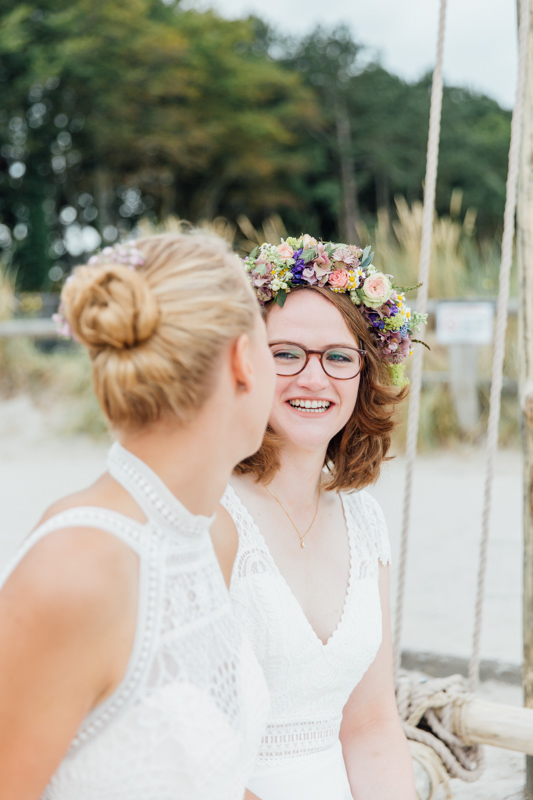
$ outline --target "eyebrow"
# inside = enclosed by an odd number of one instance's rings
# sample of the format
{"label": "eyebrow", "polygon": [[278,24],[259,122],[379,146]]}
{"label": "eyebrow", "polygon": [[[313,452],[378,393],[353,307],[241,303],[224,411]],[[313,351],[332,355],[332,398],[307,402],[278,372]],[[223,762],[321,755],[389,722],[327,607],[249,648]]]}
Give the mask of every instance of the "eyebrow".
{"label": "eyebrow", "polygon": [[[331,349],[336,347],[340,347],[358,350],[363,348],[358,347],[356,342],[352,342],[351,344],[346,344],[337,342],[332,344],[329,344],[319,349],[324,350]],[[312,349],[301,343],[285,340],[277,340],[267,343],[271,346],[279,344],[295,345],[300,347],[304,349]]]}

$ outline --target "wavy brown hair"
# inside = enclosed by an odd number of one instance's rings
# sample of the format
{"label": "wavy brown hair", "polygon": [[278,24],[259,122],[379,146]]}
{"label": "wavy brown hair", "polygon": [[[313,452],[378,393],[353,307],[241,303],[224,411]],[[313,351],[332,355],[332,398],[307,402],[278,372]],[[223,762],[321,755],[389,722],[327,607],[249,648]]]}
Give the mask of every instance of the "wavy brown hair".
{"label": "wavy brown hair", "polygon": [[[366,350],[355,408],[348,422],[329,442],[324,463],[331,477],[324,488],[330,491],[352,490],[364,488],[378,479],[382,462],[390,459],[387,455],[391,442],[391,434],[396,424],[394,417],[395,406],[402,401],[407,393],[406,389],[399,390],[392,386],[388,371],[369,333],[366,321],[347,295],[316,286],[306,286],[292,291],[311,290],[319,293],[339,310],[348,328],[361,348]],[[235,469],[236,474],[254,473],[257,481],[269,483],[280,466],[281,438],[268,426],[262,445],[258,452],[239,463]],[[265,319],[273,305],[272,300],[265,308]]]}

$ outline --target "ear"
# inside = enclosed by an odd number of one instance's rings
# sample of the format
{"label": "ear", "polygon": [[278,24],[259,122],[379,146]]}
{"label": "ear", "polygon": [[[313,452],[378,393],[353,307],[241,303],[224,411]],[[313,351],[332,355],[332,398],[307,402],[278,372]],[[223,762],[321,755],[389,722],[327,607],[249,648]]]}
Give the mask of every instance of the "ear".
{"label": "ear", "polygon": [[236,340],[233,345],[231,353],[231,367],[237,391],[249,393],[251,391],[253,383],[253,366],[250,354],[250,339],[248,334],[241,334]]}

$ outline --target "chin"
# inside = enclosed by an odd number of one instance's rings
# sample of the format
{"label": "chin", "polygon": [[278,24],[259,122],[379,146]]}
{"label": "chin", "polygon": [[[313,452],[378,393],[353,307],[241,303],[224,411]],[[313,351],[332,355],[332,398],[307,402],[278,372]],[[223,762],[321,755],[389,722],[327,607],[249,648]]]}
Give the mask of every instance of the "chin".
{"label": "chin", "polygon": [[290,426],[282,424],[280,420],[272,420],[270,424],[273,430],[286,442],[294,446],[307,451],[326,448],[331,440],[339,430],[337,427],[333,428],[329,425],[325,425],[320,421],[313,422],[307,420],[299,424],[292,422]]}

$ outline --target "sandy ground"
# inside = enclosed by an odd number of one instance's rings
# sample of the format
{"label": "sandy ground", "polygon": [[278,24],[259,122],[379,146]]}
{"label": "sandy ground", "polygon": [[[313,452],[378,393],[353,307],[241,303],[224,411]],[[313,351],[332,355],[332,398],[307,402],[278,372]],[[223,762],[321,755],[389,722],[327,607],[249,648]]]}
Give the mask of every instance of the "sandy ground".
{"label": "sandy ground", "polygon": [[[418,457],[415,475],[403,642],[404,649],[468,657],[471,642],[484,475],[484,453],[475,449]],[[0,568],[52,501],[93,481],[105,468],[106,443],[96,443],[84,438],[58,438],[55,424],[38,412],[26,397],[0,401]],[[518,452],[503,452],[498,455],[494,489],[481,657],[521,664],[521,460]],[[519,800],[524,782],[524,757],[488,747],[486,775],[473,786],[454,782],[456,800]],[[393,556],[398,554],[404,481],[403,462],[400,457],[385,466],[379,482],[372,490],[384,509],[390,531]],[[521,705],[521,688],[493,682],[482,685],[481,693],[497,701]]]}

